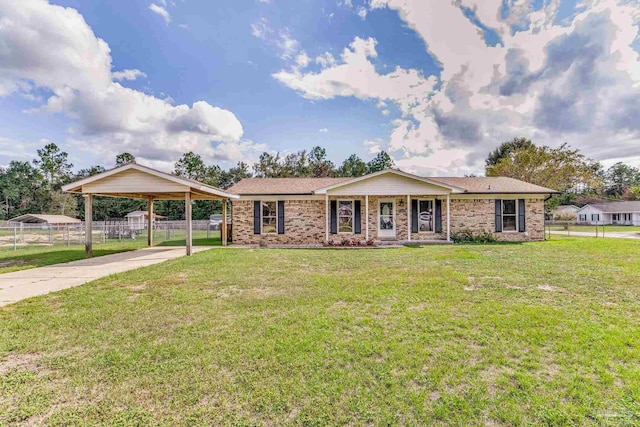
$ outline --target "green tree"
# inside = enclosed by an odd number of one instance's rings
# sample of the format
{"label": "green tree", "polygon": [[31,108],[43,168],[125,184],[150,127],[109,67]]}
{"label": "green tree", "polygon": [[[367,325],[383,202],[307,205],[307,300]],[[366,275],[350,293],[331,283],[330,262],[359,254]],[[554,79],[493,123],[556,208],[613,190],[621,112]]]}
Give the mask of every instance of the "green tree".
{"label": "green tree", "polygon": [[15,161],[11,161],[6,169],[3,169],[0,178],[0,191],[2,195],[4,211],[3,215],[5,219],[9,219],[13,217],[28,213],[45,213],[47,208],[50,197],[48,185],[40,171],[32,166],[29,162]]}
{"label": "green tree", "polygon": [[309,151],[308,158],[310,174],[313,177],[330,177],[335,175],[335,167],[333,163],[327,159],[326,151],[323,147],[315,146]]}
{"label": "green tree", "polygon": [[531,140],[522,137],[520,138],[514,138],[513,140],[502,143],[499,147],[492,151],[488,156],[485,162],[486,167],[494,166],[499,163],[502,159],[507,157],[515,151],[531,148],[535,147]]}
{"label": "green tree", "polygon": [[258,161],[253,166],[256,177],[266,178],[269,177],[281,177],[283,174],[281,162],[279,153],[273,154],[267,152],[263,152],[260,156]]}
{"label": "green tree", "polygon": [[43,148],[37,150],[38,158],[33,161],[34,165],[38,168],[51,188],[58,189],[63,183],[68,182],[71,172],[72,164],[68,162],[68,153],[61,151],[55,143],[49,143]]}
{"label": "green tree", "polygon": [[387,169],[395,168],[395,162],[386,151],[380,151],[373,160],[367,163],[367,173],[372,173],[380,171]]}
{"label": "green tree", "polygon": [[136,163],[136,159],[134,155],[130,153],[126,152],[119,154],[116,157],[116,167],[118,167],[131,163]]}
{"label": "green tree", "polygon": [[609,195],[619,196],[625,193],[627,189],[636,186],[640,186],[640,169],[628,165],[621,162],[619,162],[608,168],[604,175],[605,181],[605,193]]}
{"label": "green tree", "polygon": [[252,174],[247,164],[243,162],[238,162],[236,166],[231,168],[227,171],[222,171],[219,183],[219,187],[223,189],[227,189],[243,179],[252,177]]}
{"label": "green tree", "polygon": [[48,210],[48,213],[53,214],[57,214],[64,215],[72,217],[76,217],[78,213],[78,203],[75,194],[67,193],[57,190],[51,193]]}
{"label": "green tree", "polygon": [[588,159],[577,150],[571,149],[566,143],[557,148],[530,146],[511,151],[509,155],[503,158],[496,164],[486,168],[486,176],[507,176],[563,192],[580,191],[591,188],[597,188],[601,185],[598,173],[600,164]]}
{"label": "green tree", "polygon": [[338,170],[338,175],[342,177],[357,177],[365,175],[367,172],[367,164],[359,157],[355,154],[351,154],[343,163]]}
{"label": "green tree", "polygon": [[308,177],[311,173],[311,165],[306,150],[302,150],[288,155],[283,159],[281,167],[281,175],[285,177]]}

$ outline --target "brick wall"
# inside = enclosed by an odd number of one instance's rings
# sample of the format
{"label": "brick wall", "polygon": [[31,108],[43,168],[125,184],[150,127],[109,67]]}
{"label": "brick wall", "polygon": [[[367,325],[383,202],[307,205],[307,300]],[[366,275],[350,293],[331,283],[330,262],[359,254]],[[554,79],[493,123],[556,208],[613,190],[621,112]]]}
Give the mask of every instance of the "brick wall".
{"label": "brick wall", "polygon": [[[253,200],[235,200],[233,204],[232,214],[233,222],[233,241],[237,244],[258,244],[262,242],[269,244],[322,244],[325,240],[326,221],[324,200],[285,200],[285,234],[257,235],[253,233]],[[451,199],[451,234],[468,228],[475,232],[487,231],[494,232],[495,203],[493,199]],[[369,196],[369,238],[378,239],[378,211],[380,199],[391,199],[395,201],[396,221],[396,235],[398,240],[407,240],[409,214],[411,207],[407,205],[407,196]],[[527,233],[494,233],[496,239],[502,241],[544,240],[544,203],[542,199],[527,199],[525,203]],[[446,200],[442,199],[442,233],[429,232],[411,233],[411,240],[446,239],[447,221]],[[350,200],[361,200],[361,234],[330,234],[330,239],[337,240],[346,236],[365,239],[366,213],[364,197],[333,197],[329,200],[345,199]],[[433,196],[411,196],[416,199],[433,199]]]}
{"label": "brick wall", "polygon": [[495,238],[500,241],[519,241],[540,240],[544,240],[544,201],[541,199],[525,199],[525,209],[526,233],[512,232],[507,232],[495,233],[495,199],[451,199],[451,233],[459,232],[466,229],[469,229],[475,232],[487,231],[493,233]]}

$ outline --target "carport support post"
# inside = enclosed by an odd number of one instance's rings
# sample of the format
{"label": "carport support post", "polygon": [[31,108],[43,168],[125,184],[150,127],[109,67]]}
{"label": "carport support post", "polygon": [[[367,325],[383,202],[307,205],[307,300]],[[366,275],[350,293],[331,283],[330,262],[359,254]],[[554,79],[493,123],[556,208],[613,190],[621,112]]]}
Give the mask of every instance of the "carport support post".
{"label": "carport support post", "polygon": [[153,215],[154,217],[153,210],[154,201],[153,197],[148,197],[147,204],[147,211],[148,215],[147,220],[147,226],[148,236],[147,243],[150,248],[153,244]]}
{"label": "carport support post", "polygon": [[185,192],[185,209],[186,231],[186,255],[191,257],[192,251],[192,215],[191,196],[190,192]]}
{"label": "carport support post", "polygon": [[85,197],[85,257],[92,257],[92,208],[93,198],[92,194],[86,194]]}
{"label": "carport support post", "polygon": [[222,202],[222,215],[221,234],[222,246],[226,246],[227,244],[227,235],[228,231],[227,226],[227,199],[223,199]]}

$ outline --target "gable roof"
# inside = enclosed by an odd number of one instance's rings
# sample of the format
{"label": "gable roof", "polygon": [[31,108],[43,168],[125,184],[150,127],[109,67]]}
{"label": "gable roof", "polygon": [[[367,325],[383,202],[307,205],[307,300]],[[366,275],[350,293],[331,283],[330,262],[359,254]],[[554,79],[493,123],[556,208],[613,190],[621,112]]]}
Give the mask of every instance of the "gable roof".
{"label": "gable roof", "polygon": [[640,212],[640,201],[615,201],[611,202],[588,204],[583,206],[580,210],[590,207],[600,211],[603,213],[633,213]]}
{"label": "gable roof", "polygon": [[422,177],[396,169],[386,169],[381,171],[365,175],[358,177],[350,178],[345,181],[317,189],[313,193],[320,194],[324,194],[329,190],[352,184],[383,175],[391,174],[411,179],[440,187],[444,187],[455,192],[464,192],[461,188],[456,186],[438,182],[430,178]]}
{"label": "gable roof", "polygon": [[499,177],[422,177],[397,170],[387,170],[354,178],[350,177],[332,178],[244,178],[227,191],[243,195],[300,195],[323,194],[328,190],[353,183],[386,173],[392,173],[450,189],[456,193],[479,194],[554,194],[559,192],[554,190],[511,178]]}
{"label": "gable roof", "polygon": [[63,215],[49,214],[26,214],[7,220],[10,222],[35,223],[61,224],[65,224],[80,223],[82,220]]}
{"label": "gable roof", "polygon": [[247,178],[243,179],[230,188],[229,191],[239,194],[246,195],[272,194],[289,195],[308,195],[313,194],[315,190],[347,181],[351,180],[351,177],[342,177],[340,178]]}
{"label": "gable roof", "polygon": [[[148,211],[144,211],[138,210],[139,211],[134,211],[129,213],[124,216],[126,217],[133,217],[148,216]],[[165,219],[168,217],[153,213],[153,218]]]}
{"label": "gable roof", "polygon": [[558,193],[558,191],[540,186],[516,179],[507,177],[433,177],[432,180],[438,182],[462,188],[465,193],[478,194],[553,194]]}
{"label": "gable roof", "polygon": [[[62,186],[62,190],[66,192],[77,193],[82,193],[84,185],[96,182],[109,177],[129,170],[133,170],[156,177],[166,181],[188,187],[193,191],[202,194],[217,196],[224,198],[237,199],[238,195],[217,188],[197,181],[177,176],[134,163],[131,163],[88,177],[72,183]],[[118,196],[126,194],[126,192],[121,191]]]}

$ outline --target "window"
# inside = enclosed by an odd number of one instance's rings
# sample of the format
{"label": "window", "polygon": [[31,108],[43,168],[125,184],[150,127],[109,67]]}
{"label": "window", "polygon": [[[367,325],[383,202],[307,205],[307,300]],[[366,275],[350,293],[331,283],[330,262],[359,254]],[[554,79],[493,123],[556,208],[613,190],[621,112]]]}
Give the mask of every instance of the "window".
{"label": "window", "polygon": [[354,211],[353,206],[353,200],[339,200],[337,209],[338,221],[338,233],[353,233],[353,215]]}
{"label": "window", "polygon": [[600,219],[600,215],[598,214],[592,214],[591,217],[591,221],[599,221]]}
{"label": "window", "polygon": [[433,225],[434,217],[433,204],[433,200],[418,200],[418,232],[430,232],[434,231]]}
{"label": "window", "polygon": [[517,231],[517,205],[516,200],[502,200],[502,231]]}
{"label": "window", "polygon": [[273,234],[277,233],[277,201],[262,201],[262,211],[261,209],[262,217],[262,234]]}
{"label": "window", "polygon": [[579,221],[582,222],[586,222],[587,220],[587,215],[585,214],[580,214],[579,217]]}

